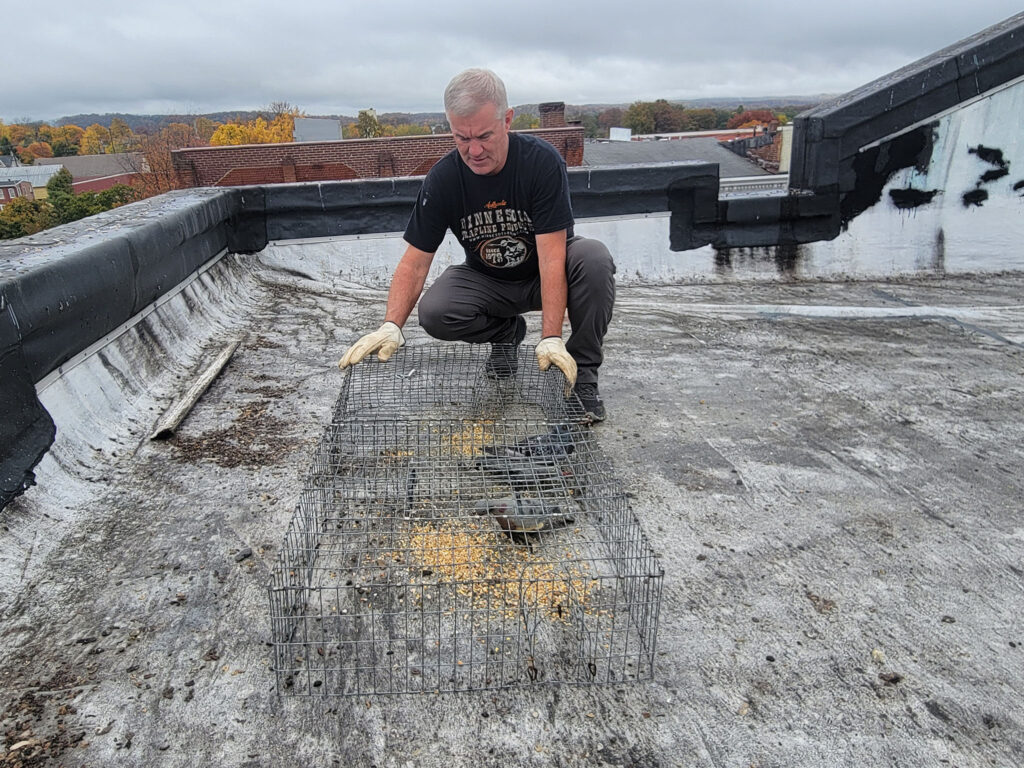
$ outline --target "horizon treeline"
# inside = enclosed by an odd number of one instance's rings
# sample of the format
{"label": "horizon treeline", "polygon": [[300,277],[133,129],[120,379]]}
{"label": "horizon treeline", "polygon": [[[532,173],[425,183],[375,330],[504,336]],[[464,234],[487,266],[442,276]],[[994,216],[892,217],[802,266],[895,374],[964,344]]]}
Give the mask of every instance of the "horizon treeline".
{"label": "horizon treeline", "polygon": [[[53,125],[42,121],[0,122],[0,155],[16,154],[22,163],[31,164],[36,158],[141,151],[157,137],[181,142],[190,134],[187,146],[290,142],[294,140],[294,118],[308,115],[286,102],[276,102],[260,111],[201,115],[169,115],[93,114],[61,118]],[[747,112],[774,115],[774,122],[785,123],[808,107],[809,103],[775,105],[753,104],[749,109],[741,104],[733,108],[713,107],[693,107],[661,99],[653,101],[637,101],[628,106],[609,106],[601,109],[569,106],[566,110],[567,120],[583,125],[586,138],[607,138],[611,127],[629,128],[636,134],[721,129],[735,127],[737,115]],[[437,133],[450,130],[442,113],[394,113],[379,115],[368,109],[360,111],[356,118],[335,117],[343,122],[343,138],[366,138]],[[536,128],[539,124],[535,104],[518,107],[512,127],[517,130]]]}

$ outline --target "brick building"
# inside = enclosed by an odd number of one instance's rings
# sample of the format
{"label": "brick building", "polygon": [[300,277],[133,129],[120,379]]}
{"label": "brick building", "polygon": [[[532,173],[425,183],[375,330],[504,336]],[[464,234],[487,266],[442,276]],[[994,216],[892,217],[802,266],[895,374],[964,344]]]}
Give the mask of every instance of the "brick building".
{"label": "brick building", "polygon": [[0,210],[2,210],[7,203],[18,197],[25,197],[31,200],[35,198],[31,183],[24,180],[10,180],[8,181],[0,181]]}
{"label": "brick building", "polygon": [[[436,162],[455,146],[451,134],[312,142],[188,148],[172,152],[173,165],[181,185],[186,187],[227,186],[425,175]],[[582,166],[584,129],[580,126],[566,126],[563,102],[541,104],[541,128],[522,132],[532,134],[549,142],[559,151],[569,166]]]}
{"label": "brick building", "polygon": [[77,194],[88,191],[96,192],[121,184],[130,184],[139,173],[148,170],[144,156],[140,153],[115,153],[96,155],[83,155],[53,158],[40,158],[35,161],[35,166],[61,165],[71,173],[73,178],[72,190]]}
{"label": "brick building", "polygon": [[54,165],[35,165],[4,167],[0,167],[0,183],[8,184],[23,181],[28,182],[32,190],[34,199],[46,199],[48,193],[46,186],[50,179],[60,171],[63,166],[59,163]]}

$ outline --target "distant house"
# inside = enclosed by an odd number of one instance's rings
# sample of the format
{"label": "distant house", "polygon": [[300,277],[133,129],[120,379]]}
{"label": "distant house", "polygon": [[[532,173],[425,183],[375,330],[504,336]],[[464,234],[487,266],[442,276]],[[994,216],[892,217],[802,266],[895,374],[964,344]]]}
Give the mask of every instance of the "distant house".
{"label": "distant house", "polygon": [[35,199],[46,199],[47,195],[46,183],[64,167],[60,162],[68,158],[55,158],[59,164],[45,165],[31,165],[12,167],[0,167],[0,182],[27,181],[31,186]]}
{"label": "distant house", "polygon": [[0,210],[2,210],[6,204],[18,197],[24,197],[30,200],[34,199],[33,190],[31,184],[27,181],[0,181]]}
{"label": "distant house", "polygon": [[19,158],[14,154],[9,154],[7,155],[0,155],[0,167],[5,167],[7,168],[21,166],[22,164]]}
{"label": "distant house", "polygon": [[35,166],[46,166],[59,165],[67,168],[72,175],[74,192],[99,191],[121,184],[130,184],[133,178],[140,173],[148,170],[144,155],[140,153],[113,153],[111,154],[88,155],[48,158],[40,158],[35,161]]}
{"label": "distant house", "polygon": [[330,141],[342,139],[342,125],[340,120],[324,118],[309,118],[295,117],[294,122],[294,142]]}

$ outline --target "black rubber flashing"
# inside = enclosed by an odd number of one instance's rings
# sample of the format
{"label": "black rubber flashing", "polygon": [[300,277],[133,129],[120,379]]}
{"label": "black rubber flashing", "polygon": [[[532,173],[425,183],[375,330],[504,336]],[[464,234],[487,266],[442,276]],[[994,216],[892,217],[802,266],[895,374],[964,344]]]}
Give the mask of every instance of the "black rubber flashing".
{"label": "black rubber flashing", "polygon": [[[309,184],[268,185],[260,188],[264,197],[263,208],[266,219],[266,237],[270,241],[403,231],[423,180],[414,178],[325,182]],[[252,211],[247,198],[242,203],[243,214]]]}
{"label": "black rubber flashing", "polygon": [[0,422],[0,510],[11,501],[35,483],[34,469],[52,444],[55,434],[55,423],[39,401],[24,359],[15,317],[0,293],[0,413],[4,414]]}
{"label": "black rubber flashing", "polygon": [[[578,218],[589,218],[675,211],[676,207],[672,201],[681,189],[713,189],[713,200],[717,200],[719,173],[718,164],[689,161],[677,163],[657,163],[642,165],[625,165],[570,169],[568,175],[574,215]],[[713,213],[715,203],[708,199],[709,210]]]}
{"label": "black rubber flashing", "polygon": [[0,423],[0,509],[32,483],[34,467],[52,444],[55,433],[53,421],[37,398],[35,385],[45,376],[166,294],[226,247],[234,191],[218,191],[214,193],[163,196],[5,244],[0,251],[0,402],[4,416]]}
{"label": "black rubber flashing", "polygon": [[798,115],[794,122],[794,140],[790,174],[792,188],[814,192],[850,193],[857,181],[857,174],[849,172],[854,157],[864,147],[901,131],[1024,74],[1024,13],[1020,13],[976,34],[853,91]]}

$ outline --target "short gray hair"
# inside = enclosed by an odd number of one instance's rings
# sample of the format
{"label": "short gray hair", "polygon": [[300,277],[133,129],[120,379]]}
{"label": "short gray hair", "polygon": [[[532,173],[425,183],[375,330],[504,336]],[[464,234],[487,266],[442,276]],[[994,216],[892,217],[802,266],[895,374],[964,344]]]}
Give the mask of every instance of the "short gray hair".
{"label": "short gray hair", "polygon": [[468,117],[474,114],[487,104],[494,104],[496,108],[496,117],[504,115],[508,108],[506,90],[503,82],[493,71],[482,68],[470,68],[453,77],[444,92],[444,107],[447,114],[459,117]]}

